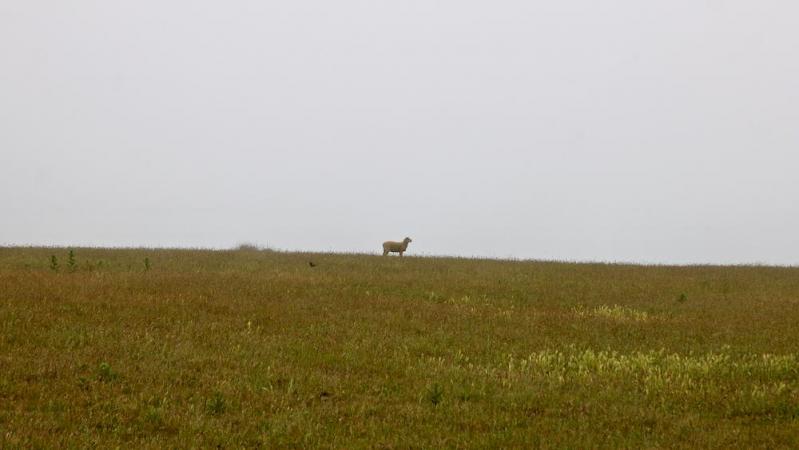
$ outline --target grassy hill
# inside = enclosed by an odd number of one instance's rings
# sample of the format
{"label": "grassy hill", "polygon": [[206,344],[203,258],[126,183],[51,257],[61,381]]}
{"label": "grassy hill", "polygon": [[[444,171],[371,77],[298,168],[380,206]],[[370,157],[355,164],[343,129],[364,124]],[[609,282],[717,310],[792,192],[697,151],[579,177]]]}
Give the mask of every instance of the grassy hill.
{"label": "grassy hill", "polygon": [[290,253],[260,251],[142,250],[75,249],[72,265],[66,249],[0,248],[0,447],[152,447],[324,447],[341,448],[552,447],[556,448],[649,447],[799,448],[799,269],[755,267],[671,267]]}

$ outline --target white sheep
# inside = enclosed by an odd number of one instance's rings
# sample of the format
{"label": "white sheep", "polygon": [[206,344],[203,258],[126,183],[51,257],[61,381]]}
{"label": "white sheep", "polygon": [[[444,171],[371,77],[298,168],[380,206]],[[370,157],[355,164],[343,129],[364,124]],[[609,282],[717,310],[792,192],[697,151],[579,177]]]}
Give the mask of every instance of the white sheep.
{"label": "white sheep", "polygon": [[387,255],[391,252],[399,253],[400,258],[406,250],[409,243],[413,241],[407,236],[402,242],[389,241],[383,242],[383,256]]}

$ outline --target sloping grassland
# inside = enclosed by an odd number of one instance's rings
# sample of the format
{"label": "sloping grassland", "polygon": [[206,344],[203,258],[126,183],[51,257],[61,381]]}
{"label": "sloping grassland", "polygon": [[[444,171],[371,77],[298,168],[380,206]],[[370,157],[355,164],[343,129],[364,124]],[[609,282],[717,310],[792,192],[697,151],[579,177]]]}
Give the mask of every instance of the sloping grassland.
{"label": "sloping grassland", "polygon": [[754,267],[669,267],[293,253],[247,250],[236,251],[75,249],[72,264],[67,249],[0,248],[0,448],[116,448],[254,447],[395,448],[502,447],[587,448],[608,447],[799,448],[799,269]]}

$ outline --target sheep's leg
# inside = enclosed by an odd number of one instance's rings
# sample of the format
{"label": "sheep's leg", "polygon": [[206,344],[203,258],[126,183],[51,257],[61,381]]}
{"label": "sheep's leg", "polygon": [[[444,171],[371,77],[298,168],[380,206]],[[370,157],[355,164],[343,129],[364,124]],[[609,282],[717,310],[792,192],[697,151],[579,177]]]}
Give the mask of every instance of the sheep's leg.
{"label": "sheep's leg", "polygon": [[403,251],[400,251],[399,254],[400,257],[404,256],[403,255]]}

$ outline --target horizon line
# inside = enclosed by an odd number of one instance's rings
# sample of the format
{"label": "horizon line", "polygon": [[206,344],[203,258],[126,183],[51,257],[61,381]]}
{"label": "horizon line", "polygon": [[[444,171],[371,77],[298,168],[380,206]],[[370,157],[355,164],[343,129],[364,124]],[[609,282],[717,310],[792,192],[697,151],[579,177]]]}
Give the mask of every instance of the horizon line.
{"label": "horizon line", "polygon": [[[427,258],[485,260],[515,262],[529,262],[575,264],[618,265],[649,267],[760,267],[783,268],[799,268],[799,263],[791,264],[787,263],[743,262],[720,263],[716,262],[691,262],[687,263],[589,259],[555,259],[528,257],[471,255],[461,255],[430,253],[416,253],[403,256],[409,258]],[[382,256],[381,252],[334,250],[325,251],[321,250],[288,249],[248,243],[237,244],[231,247],[215,246],[175,246],[169,245],[159,246],[123,245],[67,245],[15,244],[1,243],[0,249],[68,249],[117,250],[169,250],[230,252],[235,251],[250,251],[306,254]]]}

